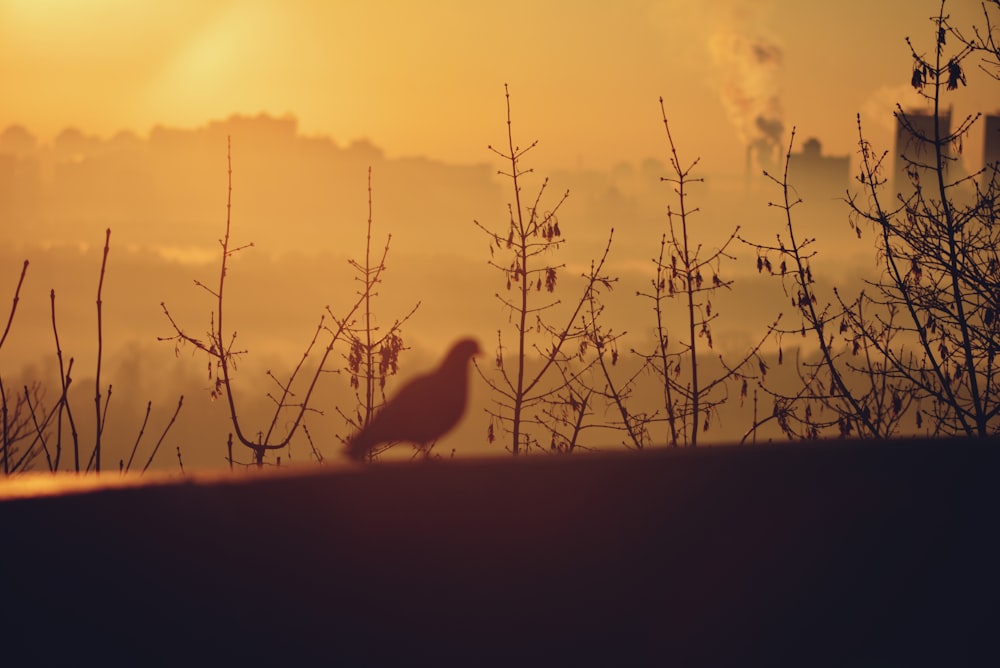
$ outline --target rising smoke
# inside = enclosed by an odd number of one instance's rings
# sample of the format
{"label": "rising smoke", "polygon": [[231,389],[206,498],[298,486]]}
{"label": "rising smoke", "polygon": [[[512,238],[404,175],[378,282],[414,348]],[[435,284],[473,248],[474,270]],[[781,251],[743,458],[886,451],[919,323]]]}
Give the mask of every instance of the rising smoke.
{"label": "rising smoke", "polygon": [[782,48],[768,35],[765,25],[770,6],[768,1],[738,0],[727,3],[715,12],[715,24],[709,36],[709,49],[720,78],[720,94],[728,115],[747,151],[747,171],[758,169],[772,170],[780,159],[783,127],[778,75],[782,60]]}

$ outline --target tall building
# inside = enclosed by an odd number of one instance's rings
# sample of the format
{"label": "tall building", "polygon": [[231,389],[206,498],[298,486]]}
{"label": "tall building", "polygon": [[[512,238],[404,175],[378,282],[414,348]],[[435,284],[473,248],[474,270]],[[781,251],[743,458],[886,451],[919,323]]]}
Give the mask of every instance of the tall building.
{"label": "tall building", "polygon": [[[920,110],[904,111],[905,125],[902,119],[897,119],[893,176],[893,188],[896,193],[911,194],[915,185],[909,172],[912,163],[931,164],[934,158],[934,144],[935,132],[933,115]],[[951,109],[938,116],[938,136],[945,137],[951,133]],[[943,155],[948,156],[952,155],[950,142],[943,145]],[[916,171],[917,178],[926,178],[926,169]]]}
{"label": "tall building", "polygon": [[1000,115],[986,115],[985,120],[984,153],[984,165],[988,166],[993,165],[994,169],[1000,168]]}

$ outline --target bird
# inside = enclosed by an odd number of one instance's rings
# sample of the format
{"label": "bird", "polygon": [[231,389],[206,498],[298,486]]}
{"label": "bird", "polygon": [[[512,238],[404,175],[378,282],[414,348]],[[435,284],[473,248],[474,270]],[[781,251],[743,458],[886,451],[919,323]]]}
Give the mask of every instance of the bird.
{"label": "bird", "polygon": [[367,457],[376,445],[393,442],[411,442],[423,450],[451,430],[461,419],[467,405],[469,366],[472,357],[482,352],[478,342],[471,338],[465,338],[454,343],[439,366],[431,372],[411,380],[392,396],[365,426],[347,442],[344,452],[348,458],[359,461]]}

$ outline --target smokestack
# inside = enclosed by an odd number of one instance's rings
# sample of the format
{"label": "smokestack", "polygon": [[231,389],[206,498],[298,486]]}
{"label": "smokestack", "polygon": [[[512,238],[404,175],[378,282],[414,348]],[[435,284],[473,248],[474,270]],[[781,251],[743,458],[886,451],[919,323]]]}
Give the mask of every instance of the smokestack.
{"label": "smokestack", "polygon": [[709,49],[719,74],[721,100],[738,137],[747,149],[747,179],[753,171],[753,153],[756,152],[758,165],[765,169],[773,164],[775,152],[779,151],[783,126],[777,74],[780,68],[783,55],[780,46],[766,34],[761,3],[738,2],[731,5],[728,16],[724,16],[710,36]]}

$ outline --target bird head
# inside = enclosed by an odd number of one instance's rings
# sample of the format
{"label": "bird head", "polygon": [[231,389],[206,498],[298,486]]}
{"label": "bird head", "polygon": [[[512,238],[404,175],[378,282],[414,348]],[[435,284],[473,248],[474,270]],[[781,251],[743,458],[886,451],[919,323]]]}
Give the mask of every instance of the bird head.
{"label": "bird head", "polygon": [[459,340],[452,345],[441,364],[441,368],[460,369],[465,370],[473,357],[482,353],[482,351],[477,340],[470,338],[465,338]]}
{"label": "bird head", "polygon": [[470,338],[466,338],[460,340],[453,345],[447,356],[448,359],[462,362],[466,362],[474,356],[481,354],[482,351],[477,340]]}

